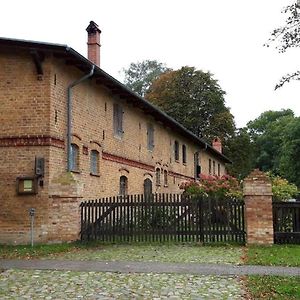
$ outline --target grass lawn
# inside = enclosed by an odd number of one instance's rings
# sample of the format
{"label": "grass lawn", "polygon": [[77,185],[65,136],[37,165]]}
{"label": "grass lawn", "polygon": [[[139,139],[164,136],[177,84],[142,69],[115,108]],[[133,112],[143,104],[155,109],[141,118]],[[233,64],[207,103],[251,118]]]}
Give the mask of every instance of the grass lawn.
{"label": "grass lawn", "polygon": [[247,253],[246,258],[247,256],[246,264],[258,265],[281,266],[293,266],[300,267],[300,245],[273,245],[271,246],[249,246],[247,249]]}
{"label": "grass lawn", "polygon": [[0,245],[0,258],[13,259],[17,258],[28,259],[33,258],[37,258],[54,254],[65,253],[73,250],[80,246],[80,244],[74,243],[62,243],[60,244],[39,245],[35,245],[32,247],[29,245],[20,245],[16,246],[6,245]]}
{"label": "grass lawn", "polygon": [[[276,276],[248,276],[247,283],[248,288],[254,300],[255,299],[300,299],[300,277]],[[286,266],[293,266],[300,267],[300,245],[274,245],[272,246],[251,246],[247,248],[246,264],[259,265]]]}
{"label": "grass lawn", "polygon": [[217,263],[240,264],[243,253],[242,247],[232,246],[203,246],[196,244],[162,244],[158,243],[148,244],[137,243],[123,244],[100,244],[94,243],[88,244],[73,243],[69,244],[47,245],[37,245],[32,248],[29,246],[0,246],[0,258],[37,258],[56,259],[79,260],[119,261],[144,261],[190,263]]}
{"label": "grass lawn", "polygon": [[248,289],[254,299],[300,299],[300,277],[270,276],[248,276],[247,283]]}

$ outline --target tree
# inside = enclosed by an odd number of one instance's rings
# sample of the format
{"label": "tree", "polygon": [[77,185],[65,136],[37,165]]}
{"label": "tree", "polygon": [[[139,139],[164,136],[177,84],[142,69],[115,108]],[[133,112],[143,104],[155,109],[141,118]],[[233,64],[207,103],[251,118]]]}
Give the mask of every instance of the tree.
{"label": "tree", "polygon": [[[278,45],[275,47],[280,51],[278,52],[284,53],[288,48],[299,47],[300,45],[300,0],[297,0],[297,2],[291,5],[285,7],[282,12],[288,15],[286,21],[285,25],[277,28],[272,32],[271,37],[266,45],[267,46],[274,42],[278,42]],[[275,89],[282,87],[285,83],[291,80],[300,80],[300,71],[299,71],[283,76],[279,83],[275,87]]]}
{"label": "tree", "polygon": [[220,137],[225,143],[233,133],[235,128],[233,117],[229,109],[225,105],[224,97],[225,93],[220,87],[218,83],[209,72],[205,72],[197,70],[193,67],[184,67],[175,71],[169,71],[163,74],[154,81],[145,97],[148,100],[156,105],[188,129],[198,136],[207,138],[211,140],[216,137]]}
{"label": "tree", "polygon": [[135,63],[131,63],[128,69],[122,69],[125,75],[124,84],[132,90],[138,94],[143,97],[148,90],[154,80],[158,78],[161,74],[172,69],[167,68],[166,65],[155,60],[143,60],[145,61]]}
{"label": "tree", "polygon": [[279,164],[280,169],[280,173],[291,182],[295,183],[299,188],[300,186],[300,128],[300,117],[293,119],[287,126],[285,130],[281,152]]}
{"label": "tree", "polygon": [[249,130],[251,138],[254,139],[258,136],[264,133],[272,122],[276,122],[281,118],[287,116],[294,118],[294,112],[290,109],[283,109],[279,111],[267,111],[262,113],[259,117],[252,121],[248,122],[247,126]]}
{"label": "tree", "polygon": [[287,110],[275,111],[267,111],[261,114],[256,120],[250,121],[247,125],[251,140],[253,144],[254,162],[254,166],[264,171],[271,171],[275,174],[280,175],[280,166],[279,168],[281,153],[281,149],[286,132],[286,128],[289,123],[294,119],[294,114],[292,110],[288,109]]}
{"label": "tree", "polygon": [[239,179],[243,179],[250,173],[254,166],[254,148],[251,142],[250,136],[246,128],[241,128],[236,131],[232,137],[228,142],[227,147],[225,154],[232,159],[232,165],[227,166],[229,174],[234,176]]}

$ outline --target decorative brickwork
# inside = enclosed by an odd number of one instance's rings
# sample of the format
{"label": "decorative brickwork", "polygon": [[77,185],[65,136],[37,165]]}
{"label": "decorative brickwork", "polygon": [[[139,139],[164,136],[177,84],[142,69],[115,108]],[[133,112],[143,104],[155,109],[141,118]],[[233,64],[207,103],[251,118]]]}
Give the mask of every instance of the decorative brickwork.
{"label": "decorative brickwork", "polygon": [[27,136],[18,136],[0,137],[0,147],[25,146],[51,146],[60,148],[64,149],[65,147],[64,140],[57,138],[49,136],[41,136],[37,135],[35,136],[29,135]]}
{"label": "decorative brickwork", "polygon": [[255,169],[244,181],[243,191],[245,200],[245,218],[246,222],[247,244],[273,244],[273,226],[272,203],[272,188],[270,180],[265,173],[262,172],[257,169]]}
{"label": "decorative brickwork", "polygon": [[133,160],[122,157],[108,153],[104,152],[102,154],[102,158],[105,160],[111,161],[134,167],[139,168],[145,170],[154,172],[155,167],[147,164],[146,164]]}

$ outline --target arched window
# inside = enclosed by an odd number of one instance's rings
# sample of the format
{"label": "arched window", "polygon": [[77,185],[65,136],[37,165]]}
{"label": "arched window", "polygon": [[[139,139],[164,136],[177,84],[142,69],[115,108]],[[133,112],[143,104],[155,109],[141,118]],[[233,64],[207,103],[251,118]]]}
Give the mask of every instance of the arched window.
{"label": "arched window", "polygon": [[71,154],[70,158],[71,166],[71,171],[79,171],[79,147],[75,144],[71,144]]}
{"label": "arched window", "polygon": [[161,182],[160,184],[160,169],[158,168],[156,168],[156,177],[155,175],[156,179],[156,185],[159,186],[160,186]]}
{"label": "arched window", "polygon": [[123,195],[124,196],[128,194],[128,180],[126,176],[121,176],[120,179],[120,195]]}
{"label": "arched window", "polygon": [[91,150],[90,155],[90,173],[94,175],[98,175],[99,173],[99,152],[96,150]]}
{"label": "arched window", "polygon": [[144,181],[144,193],[145,199],[149,199],[149,198],[152,194],[152,181],[148,178],[147,177]]}

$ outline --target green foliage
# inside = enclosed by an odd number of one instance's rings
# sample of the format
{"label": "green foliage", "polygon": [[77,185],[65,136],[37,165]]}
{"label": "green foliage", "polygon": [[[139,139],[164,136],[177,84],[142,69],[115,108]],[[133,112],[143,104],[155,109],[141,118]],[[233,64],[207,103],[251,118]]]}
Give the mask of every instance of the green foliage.
{"label": "green foliage", "polygon": [[285,201],[293,198],[297,196],[298,194],[298,189],[296,185],[288,182],[289,181],[285,179],[280,177],[281,176],[276,176],[270,173],[268,174],[270,178],[272,183],[272,187],[273,197],[278,201]]}
{"label": "green foliage", "polygon": [[138,94],[143,97],[148,90],[154,80],[156,79],[163,73],[170,70],[166,65],[155,60],[143,60],[145,61],[135,63],[131,63],[128,69],[122,69],[125,75],[125,79],[124,81],[125,85]]}
{"label": "green foliage", "polygon": [[285,178],[294,183],[300,188],[300,128],[300,117],[293,119],[287,126],[285,132],[281,149],[281,154],[279,160],[280,173],[284,175]]}
{"label": "green foliage", "polygon": [[243,128],[236,131],[231,139],[228,140],[227,147],[224,152],[225,155],[231,158],[232,164],[227,166],[228,172],[233,176],[241,180],[247,176],[251,172],[254,167],[254,148],[251,142],[250,136],[246,129]]}
{"label": "green foliage", "polygon": [[225,107],[224,95],[225,93],[218,84],[217,80],[213,79],[212,74],[198,70],[193,67],[184,67],[175,71],[170,71],[163,74],[157,79],[153,83],[146,95],[146,99],[155,104],[164,111],[188,129],[198,136],[207,138],[211,140],[216,137],[220,137],[223,142],[228,140],[234,132],[235,127],[233,117],[230,112],[229,108]]}
{"label": "green foliage", "polygon": [[288,110],[274,111],[267,111],[263,113],[256,119],[248,123],[247,127],[250,135],[254,157],[253,166],[264,171],[270,171],[274,174],[279,175],[300,186],[300,182],[299,178],[300,172],[300,163],[298,159],[300,152],[299,142],[300,126],[300,122],[299,118],[295,118],[292,110],[286,109]]}
{"label": "green foliage", "polygon": [[242,199],[242,190],[240,185],[237,179],[228,175],[225,175],[221,177],[215,176],[205,175],[201,174],[199,183],[194,181],[184,183],[179,187],[184,190],[184,192],[189,195],[204,197],[210,197],[222,199],[223,198],[231,198]]}
{"label": "green foliage", "polygon": [[271,111],[271,110],[263,112],[259,117],[252,121],[248,122],[247,127],[249,131],[251,137],[254,139],[258,136],[265,133],[265,132],[268,128],[273,122],[278,122],[280,121],[282,117],[289,117],[293,118],[294,114],[292,110],[290,109],[283,109],[279,111]]}

